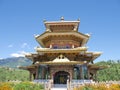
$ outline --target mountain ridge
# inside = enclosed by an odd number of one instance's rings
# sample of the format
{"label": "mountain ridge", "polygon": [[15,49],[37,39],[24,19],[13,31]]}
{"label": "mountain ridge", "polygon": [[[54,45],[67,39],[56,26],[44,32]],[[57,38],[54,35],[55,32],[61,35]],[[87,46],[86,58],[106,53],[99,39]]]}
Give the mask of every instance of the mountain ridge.
{"label": "mountain ridge", "polygon": [[9,57],[11,58],[0,59],[0,67],[7,67],[12,68],[16,68],[20,66],[27,66],[32,64],[32,61],[24,57]]}

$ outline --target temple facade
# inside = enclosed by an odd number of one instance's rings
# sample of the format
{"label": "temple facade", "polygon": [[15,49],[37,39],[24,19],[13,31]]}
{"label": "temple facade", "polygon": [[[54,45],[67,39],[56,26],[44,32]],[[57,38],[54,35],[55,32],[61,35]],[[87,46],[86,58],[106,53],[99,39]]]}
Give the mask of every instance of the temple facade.
{"label": "temple facade", "polygon": [[39,79],[52,79],[55,85],[56,84],[66,84],[68,78],[70,80],[77,79],[75,80],[86,79],[96,79],[96,72],[99,70],[103,69],[103,67],[98,66],[93,63],[94,60],[101,55],[101,52],[93,52],[87,51],[88,47],[87,49],[86,45],[90,37],[90,35],[88,34],[84,34],[78,31],[80,23],[80,20],[72,21],[65,21],[63,17],[60,17],[62,18],[58,21],[44,21],[44,23],[46,28],[45,32],[40,35],[36,35],[35,37],[36,41],[41,45],[36,47],[36,52],[34,53],[29,53],[25,55],[28,59],[32,60],[32,65],[20,68],[25,69],[29,71],[30,73],[30,80]]}

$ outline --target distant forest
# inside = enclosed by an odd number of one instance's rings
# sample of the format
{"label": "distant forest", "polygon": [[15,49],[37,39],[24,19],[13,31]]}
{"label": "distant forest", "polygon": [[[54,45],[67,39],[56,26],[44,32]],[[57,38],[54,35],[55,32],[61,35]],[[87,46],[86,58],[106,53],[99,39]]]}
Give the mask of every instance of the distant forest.
{"label": "distant forest", "polygon": [[[103,61],[95,63],[95,64],[100,65],[109,65],[110,67],[103,70],[99,70],[97,73],[97,80],[99,81],[103,81],[118,80],[116,81],[120,80],[120,60],[115,61],[113,60],[109,60],[107,61]],[[27,81],[29,80],[29,72],[25,70],[23,70],[12,68],[4,67],[0,67],[0,82],[12,80],[16,80]]]}
{"label": "distant forest", "polygon": [[119,81],[120,79],[120,60],[110,60],[106,61],[102,61],[95,64],[100,65],[109,65],[110,67],[103,70],[98,71],[97,74],[97,80],[100,81],[107,81],[114,80]]}

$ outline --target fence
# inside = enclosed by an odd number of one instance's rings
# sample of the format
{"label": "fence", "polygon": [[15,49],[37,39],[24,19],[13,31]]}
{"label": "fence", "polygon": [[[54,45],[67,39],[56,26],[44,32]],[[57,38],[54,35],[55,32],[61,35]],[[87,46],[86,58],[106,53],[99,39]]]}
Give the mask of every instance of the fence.
{"label": "fence", "polygon": [[73,90],[74,87],[80,86],[85,84],[96,83],[92,80],[70,80],[72,81],[67,80],[67,90]]}
{"label": "fence", "polygon": [[[70,80],[72,81],[67,80],[67,90],[74,90],[74,88],[87,85],[89,84],[90,85],[96,85],[94,86],[98,85],[101,86],[99,85],[104,85],[109,87],[111,84],[120,84],[120,81],[112,81],[100,82],[96,82],[92,80]],[[46,90],[51,90],[51,89],[53,86],[53,80],[49,79],[45,80],[40,80],[42,79],[38,80],[35,80],[33,81],[34,83],[43,84],[45,89]]]}
{"label": "fence", "polygon": [[51,90],[51,89],[53,86],[53,80],[49,79],[40,79],[32,81],[35,83],[42,84],[44,85],[45,90]]}
{"label": "fence", "polygon": [[100,86],[105,85],[103,86],[108,87],[113,84],[119,84],[120,86],[120,81],[113,81],[99,82],[95,82],[92,80],[71,80],[73,81],[68,82],[70,81],[67,81],[67,90],[75,90],[73,89],[81,86],[89,85]]}

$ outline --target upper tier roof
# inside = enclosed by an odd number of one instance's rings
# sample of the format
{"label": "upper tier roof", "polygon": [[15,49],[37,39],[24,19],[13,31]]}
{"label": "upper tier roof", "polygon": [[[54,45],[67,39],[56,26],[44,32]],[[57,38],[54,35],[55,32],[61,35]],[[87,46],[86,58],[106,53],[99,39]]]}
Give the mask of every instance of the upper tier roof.
{"label": "upper tier roof", "polygon": [[44,21],[45,27],[46,27],[46,31],[53,31],[51,32],[56,31],[67,31],[65,30],[70,31],[72,30],[73,31],[78,31],[80,20],[74,21],[64,21],[64,19],[62,16],[60,21]]}
{"label": "upper tier roof", "polygon": [[[43,34],[35,36],[35,37],[39,44],[43,47],[45,47],[45,43],[47,42],[44,42],[46,38],[47,39],[51,40],[51,37],[56,36],[60,36],[60,37],[63,36],[61,37],[66,36],[68,37],[69,36],[74,38],[78,38],[79,43],[81,43],[81,46],[84,46],[87,42],[90,36],[85,34],[83,34],[79,32],[58,32],[60,33],[56,32],[44,32]],[[60,39],[61,38],[59,38],[59,39]],[[65,41],[65,38],[64,39]]]}
{"label": "upper tier roof", "polygon": [[[62,16],[60,21],[44,21],[45,27],[46,27],[46,31],[42,34],[40,35],[36,35],[35,37],[37,41],[42,47],[46,47],[50,46],[50,43],[52,46],[53,42],[55,45],[57,43],[54,43],[56,41],[52,41],[57,39],[61,40],[66,40],[68,41],[69,39],[69,42],[67,42],[67,46],[69,43],[69,45],[74,42],[74,44],[75,42],[77,47],[85,46],[85,45],[87,42],[90,36],[91,35],[85,34],[81,34],[83,33],[78,32],[78,28],[79,26],[80,20],[72,21],[64,21],[64,19]],[[60,41],[62,42],[64,41]],[[64,36],[64,39],[63,38]]]}

